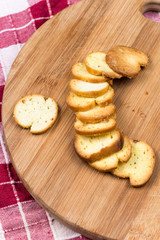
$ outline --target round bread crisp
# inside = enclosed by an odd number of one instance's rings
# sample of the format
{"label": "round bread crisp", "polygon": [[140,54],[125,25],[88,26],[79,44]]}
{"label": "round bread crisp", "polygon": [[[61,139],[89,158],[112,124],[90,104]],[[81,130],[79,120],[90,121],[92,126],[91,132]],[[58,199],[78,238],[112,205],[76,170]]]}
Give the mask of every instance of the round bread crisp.
{"label": "round bread crisp", "polygon": [[107,172],[112,170],[116,168],[117,168],[117,166],[119,161],[123,162],[127,162],[129,159],[132,153],[132,150],[131,145],[127,136],[123,135],[123,141],[124,141],[122,149],[119,151],[110,155],[99,160],[88,164],[92,167],[98,170],[103,172]]}
{"label": "round bread crisp", "polygon": [[76,134],[74,143],[75,149],[78,155],[88,162],[93,162],[100,159],[105,157],[113,153],[117,152],[121,149],[123,144],[122,141],[123,141],[121,133],[116,129],[113,130],[105,134],[97,136],[89,136],[77,135]]}
{"label": "round bread crisp", "polygon": [[100,75],[106,76],[110,78],[120,78],[123,76],[112,70],[106,62],[106,53],[102,52],[91,52],[93,53],[88,54],[85,59],[85,65],[89,73],[90,73],[97,76],[102,76]]}
{"label": "round bread crisp", "polygon": [[116,153],[117,157],[120,162],[126,162],[130,159],[132,152],[132,146],[130,140],[127,136],[123,134],[123,148],[119,151]]}
{"label": "round bread crisp", "polygon": [[69,93],[66,99],[67,104],[70,108],[72,111],[77,112],[81,111],[79,112],[87,111],[94,108],[96,105],[97,104],[102,107],[103,107],[107,105],[112,102],[114,96],[114,92],[113,88],[109,86],[109,87],[106,93],[99,97],[95,98],[78,96],[78,95],[72,92]]}
{"label": "round bread crisp", "polygon": [[70,82],[70,87],[71,91],[80,96],[87,97],[98,97],[102,95],[107,92],[108,88],[109,88],[109,84],[107,82],[99,83],[95,83],[85,82],[81,80],[76,79],[72,79]]}
{"label": "round bread crisp", "polygon": [[81,135],[90,136],[94,136],[104,134],[112,130],[116,127],[116,120],[112,116],[108,119],[104,119],[103,121],[96,123],[84,123],[77,119],[76,120],[75,124],[74,122],[74,127],[77,134]]}
{"label": "round bread crisp", "polygon": [[117,168],[112,171],[113,174],[121,178],[129,178],[130,180],[130,184],[133,186],[138,187],[144,185],[150,178],[153,172],[155,164],[155,155],[153,150],[147,143],[140,141],[136,141],[130,140],[132,147],[132,154],[128,162],[119,162]]}
{"label": "round bread crisp", "polygon": [[81,62],[74,64],[74,66],[72,68],[72,73],[74,77],[74,78],[89,82],[95,83],[99,83],[103,82],[110,81],[110,79],[104,76],[96,76],[92,74],[91,74],[88,72],[84,63],[79,63]]}
{"label": "round bread crisp", "polygon": [[107,172],[112,170],[116,168],[118,164],[118,159],[115,153],[113,154],[112,154],[97,161],[95,161],[91,163],[89,163],[90,166],[99,171],[103,172]]}
{"label": "round bread crisp", "polygon": [[114,90],[110,85],[108,89],[108,90],[105,94],[101,96],[96,98],[96,102],[99,106],[103,107],[112,102],[112,101],[114,97]]}
{"label": "round bread crisp", "polygon": [[113,115],[116,111],[116,108],[114,104],[112,103],[111,103],[106,106],[102,107],[98,106],[98,105],[92,109],[84,112],[77,112],[76,115],[79,120],[86,123],[94,123],[102,121],[102,120],[110,118],[112,114]]}
{"label": "round bread crisp", "polygon": [[87,111],[95,107],[96,105],[96,103],[95,98],[88,98],[80,96],[79,96],[76,94],[72,92],[70,92],[67,97],[66,101],[68,106],[69,106],[71,110],[75,112],[82,111]]}
{"label": "round bread crisp", "polygon": [[120,74],[129,78],[133,78],[133,77],[137,76],[137,75],[141,69],[141,65],[142,67],[146,67],[148,64],[148,59],[147,55],[140,51],[136,49],[130,47],[122,46],[117,46],[108,51],[108,52],[106,55],[106,62],[112,70]]}
{"label": "round bread crisp", "polygon": [[26,96],[19,100],[14,109],[14,118],[18,125],[19,125],[24,128],[30,128],[30,132],[35,134],[39,134],[44,132],[52,126],[56,120],[58,115],[58,106],[56,102],[51,98],[45,99],[45,97],[41,95],[37,94],[32,94],[34,95],[30,95]]}

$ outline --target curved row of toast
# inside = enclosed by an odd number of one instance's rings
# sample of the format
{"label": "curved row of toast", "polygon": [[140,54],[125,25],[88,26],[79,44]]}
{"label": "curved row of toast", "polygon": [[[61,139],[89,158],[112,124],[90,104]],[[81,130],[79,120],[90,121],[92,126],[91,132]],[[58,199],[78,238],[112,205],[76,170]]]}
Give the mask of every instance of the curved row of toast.
{"label": "curved row of toast", "polygon": [[110,172],[116,176],[124,178],[130,178],[130,184],[133,186],[140,186],[147,182],[151,176],[154,168],[155,160],[154,152],[150,146],[143,142],[136,142],[130,139],[117,128],[116,119],[116,108],[112,101],[114,97],[114,91],[112,87],[114,77],[115,78],[120,78],[124,76],[131,78],[136,76],[140,70],[142,65],[144,68],[148,63],[148,58],[144,53],[132,48],[121,46],[116,46],[107,53],[101,52],[93,52],[87,55],[83,63],[76,63],[72,68],[72,73],[74,78],[70,81],[70,92],[67,98],[67,104],[75,114],[76,120],[74,124],[74,128],[76,132],[75,141],[74,143],[77,154],[92,167],[100,171],[106,172]]}

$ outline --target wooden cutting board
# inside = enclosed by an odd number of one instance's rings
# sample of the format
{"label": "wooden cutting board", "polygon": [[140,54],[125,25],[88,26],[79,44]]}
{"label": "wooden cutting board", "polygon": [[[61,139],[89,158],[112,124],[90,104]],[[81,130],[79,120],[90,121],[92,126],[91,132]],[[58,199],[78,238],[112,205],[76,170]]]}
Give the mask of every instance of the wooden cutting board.
{"label": "wooden cutting board", "polygon": [[[93,239],[116,239],[120,240],[143,239],[160,239],[160,165],[158,156],[160,139],[159,109],[160,91],[160,24],[147,19],[140,12],[154,7],[158,8],[157,1],[152,4],[143,1],[127,0],[84,0],[64,10],[45,23],[29,40],[22,49],[15,61],[9,74],[4,92],[2,112],[4,135],[9,153],[14,167],[26,187],[36,200],[56,218],[73,229]],[[149,182],[141,188],[134,188],[130,186],[128,180],[119,179],[109,174],[101,173],[91,168],[78,157],[74,151],[73,142],[75,134],[73,126],[75,118],[73,114],[66,104],[65,100],[69,90],[68,82],[72,78],[71,71],[72,65],[78,61],[82,61],[89,52],[98,50],[107,52],[111,47],[118,44],[136,47],[149,55],[150,61],[149,66],[141,71],[135,79],[122,79],[114,81],[115,96],[114,101],[117,108],[117,124],[121,130],[131,138],[146,141],[154,148],[156,155],[156,164],[154,172]],[[42,135],[33,135],[27,130],[21,128],[13,120],[13,109],[16,103],[21,97],[33,93],[40,93],[47,97],[52,96],[59,104],[59,114],[58,119],[53,127]]]}

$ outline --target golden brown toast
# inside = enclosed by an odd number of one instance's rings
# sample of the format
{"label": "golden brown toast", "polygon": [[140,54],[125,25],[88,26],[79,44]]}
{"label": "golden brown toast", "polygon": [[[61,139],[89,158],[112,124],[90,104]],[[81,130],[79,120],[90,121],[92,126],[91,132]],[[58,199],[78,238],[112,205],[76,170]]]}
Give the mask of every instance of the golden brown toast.
{"label": "golden brown toast", "polygon": [[106,62],[110,67],[112,70],[120,74],[129,78],[133,78],[133,77],[137,76],[137,75],[141,69],[141,65],[142,67],[146,67],[148,64],[148,56],[144,53],[134,48],[123,46],[117,46],[108,51],[108,52],[106,55]]}

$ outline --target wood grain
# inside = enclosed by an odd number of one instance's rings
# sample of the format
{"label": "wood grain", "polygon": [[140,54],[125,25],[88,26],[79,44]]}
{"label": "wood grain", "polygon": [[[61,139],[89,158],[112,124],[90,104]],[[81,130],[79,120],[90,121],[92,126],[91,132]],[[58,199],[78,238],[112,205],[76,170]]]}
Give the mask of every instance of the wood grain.
{"label": "wood grain", "polygon": [[[93,239],[116,239],[121,240],[144,239],[160,239],[160,176],[159,151],[160,133],[159,115],[160,85],[159,81],[160,69],[160,24],[150,21],[142,16],[141,11],[147,8],[151,1],[121,0],[84,0],[64,10],[45,23],[29,40],[21,50],[12,67],[7,80],[3,97],[2,120],[6,144],[14,167],[26,187],[36,200],[56,218],[73,229]],[[117,110],[117,123],[120,129],[131,138],[145,141],[154,148],[156,155],[156,165],[154,173],[149,182],[144,186],[138,189],[130,187],[128,180],[119,179],[108,174],[101,173],[93,169],[86,164],[76,155],[73,145],[73,141],[75,134],[73,126],[74,118],[73,113],[67,108],[66,97],[69,91],[69,81],[71,77],[71,66],[78,61],[83,61],[86,55],[91,51],[107,51],[113,46],[118,44],[132,46],[148,54],[150,61],[149,66],[141,71],[135,79],[129,80],[124,78],[114,82],[115,96],[114,100]],[[32,93],[40,93],[47,97],[52,96],[59,104],[59,117],[54,126],[43,135],[33,135],[27,130],[21,128],[13,121],[13,107],[21,97]]]}

